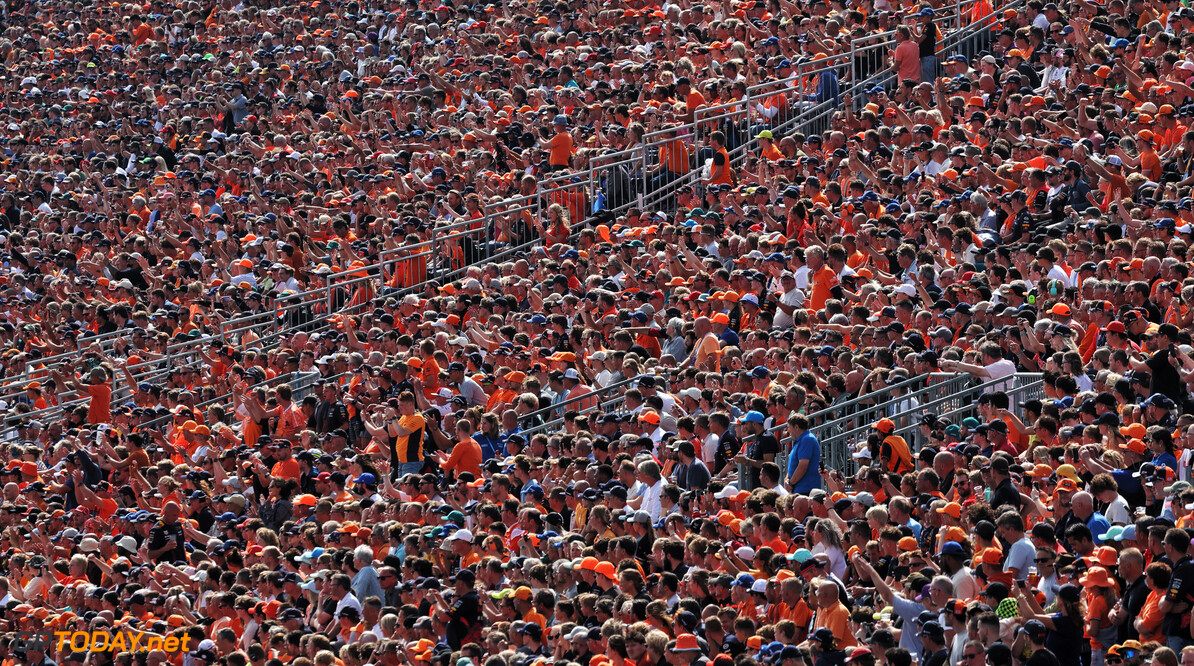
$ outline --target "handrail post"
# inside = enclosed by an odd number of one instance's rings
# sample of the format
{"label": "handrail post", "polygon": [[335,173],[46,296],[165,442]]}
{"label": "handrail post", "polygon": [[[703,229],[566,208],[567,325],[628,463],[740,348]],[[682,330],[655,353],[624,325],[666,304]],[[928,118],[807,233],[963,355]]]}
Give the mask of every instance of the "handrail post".
{"label": "handrail post", "polygon": [[639,192],[638,199],[638,205],[640,209],[640,215],[646,214],[645,208],[646,204],[646,196],[648,192],[648,184],[647,173],[648,169],[647,162],[647,152],[648,150],[646,142],[640,145],[640,170],[642,181],[642,187]]}
{"label": "handrail post", "polygon": [[334,313],[333,282],[333,274],[328,274],[326,277],[326,299],[327,313],[329,317]]}
{"label": "handrail post", "polygon": [[851,78],[854,85],[859,85],[861,74],[858,69],[858,49],[857,38],[851,38],[851,63],[850,65],[852,74]]}
{"label": "handrail post", "polygon": [[[438,237],[436,226],[433,224],[430,231],[430,239],[429,237],[431,254],[428,261],[424,262],[424,265],[431,267],[438,256],[436,251],[437,235]],[[429,275],[426,277],[430,277],[430,267],[428,270]]]}
{"label": "handrail post", "polygon": [[800,113],[806,100],[806,94],[804,77],[803,72],[803,63],[798,63],[796,69],[796,74],[799,93],[799,103],[796,112],[798,114]]}

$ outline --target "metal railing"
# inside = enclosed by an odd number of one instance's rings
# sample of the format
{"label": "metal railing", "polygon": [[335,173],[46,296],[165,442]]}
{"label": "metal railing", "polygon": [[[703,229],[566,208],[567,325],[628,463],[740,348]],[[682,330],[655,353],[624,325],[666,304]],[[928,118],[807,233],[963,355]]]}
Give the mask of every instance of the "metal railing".
{"label": "metal railing", "polygon": [[[872,73],[864,64],[893,44],[883,35],[852,39],[850,51],[799,64],[793,76],[748,87],[744,99],[697,110],[692,123],[647,133],[638,146],[595,158],[581,170],[538,180],[535,193],[488,201],[482,218],[432,227],[428,241],[384,251],[380,261],[358,269],[349,268],[327,276],[326,284],[295,295],[265,311],[223,321],[206,335],[167,346],[165,357],[130,366],[136,383],[160,381],[172,368],[197,363],[196,345],[254,332],[255,344],[267,349],[271,343],[297,331],[317,332],[330,329],[333,315],[351,314],[369,305],[369,297],[352,304],[357,288],[399,294],[422,292],[433,279],[442,283],[456,278],[474,266],[513,257],[543,242],[535,237],[518,244],[494,242],[494,232],[512,216],[531,216],[535,220],[545,220],[546,203],[556,202],[569,208],[575,222],[570,241],[579,236],[576,230],[593,211],[594,200],[605,198],[604,209],[616,215],[634,206],[648,208],[673,205],[676,189],[699,182],[699,154],[691,143],[689,173],[650,177],[660,150],[673,141],[691,142],[702,136],[702,130],[754,113],[752,105],[771,95],[797,93],[795,113],[766,127],[781,134],[798,127],[803,134],[824,132],[832,114],[840,110],[838,99],[813,101],[807,99],[812,80],[830,74],[849,77],[852,86],[838,94],[859,94],[866,86],[885,84],[893,75],[889,67]],[[941,53],[953,48],[971,55],[999,17],[994,12],[975,22],[964,21],[965,10],[987,0],[964,0],[942,10],[933,20],[954,30],[942,30]],[[19,399],[27,382],[78,357],[95,342],[104,354],[112,354],[124,330],[80,340],[80,349],[37,360],[39,367],[0,381],[0,399]],[[426,261],[429,269],[391,287],[385,283],[401,265]],[[730,151],[731,164],[738,165],[759,143],[750,133]],[[49,409],[20,415],[21,419],[48,417],[87,401],[73,400]],[[135,387],[121,385],[123,377],[113,378],[114,400],[126,399]],[[610,180],[615,174],[628,191],[613,191]],[[0,439],[11,438],[11,428],[0,432]],[[999,11],[1023,2],[1016,0]],[[616,171],[626,169],[627,179]]]}
{"label": "metal railing", "polygon": [[[810,431],[820,443],[822,463],[826,469],[840,470],[846,476],[853,475],[858,466],[853,454],[868,438],[875,423],[884,418],[892,419],[896,427],[894,434],[905,438],[913,454],[927,444],[920,431],[920,417],[928,413],[957,423],[966,417],[977,416],[977,399],[986,392],[1004,391],[1010,399],[1009,410],[1022,418],[1024,402],[1043,396],[1043,381],[1040,374],[1024,373],[983,383],[970,374],[933,373],[909,378],[878,391],[836,404],[809,415]],[[779,439],[781,451],[776,460],[782,473],[786,473],[792,442],[785,422],[772,427],[768,432]],[[748,477],[744,468],[738,467],[739,487],[744,489]]]}
{"label": "metal railing", "polygon": [[[696,141],[718,128],[727,136],[727,150],[731,166],[736,168],[759,148],[758,131],[770,130],[776,140],[796,132],[806,136],[819,135],[830,129],[833,116],[841,111],[841,98],[848,94],[859,104],[866,91],[874,86],[887,87],[897,78],[893,68],[886,64],[886,52],[895,46],[894,31],[851,39],[849,51],[794,65],[795,73],[785,79],[760,83],[747,87],[743,99],[698,109],[693,122],[677,128],[688,140]],[[972,58],[990,38],[990,30],[997,25],[1004,10],[1021,5],[1024,0],[1014,0],[999,5],[998,10],[978,16],[978,9],[991,7],[990,0],[963,0],[938,10],[933,20],[939,27],[938,59],[956,53]],[[639,202],[646,209],[657,207],[672,209],[676,191],[685,186],[700,188],[703,152],[693,143],[689,149],[697,161],[689,172],[647,191]],[[754,107],[775,95],[783,96],[782,112],[775,119],[765,120]],[[832,74],[836,79],[837,95],[821,100],[815,93],[820,78]]]}
{"label": "metal railing", "polygon": [[579,415],[609,414],[624,401],[624,393],[638,378],[628,378],[600,388],[594,388],[592,393],[569,399],[555,405],[540,409],[519,417],[521,422],[532,424],[522,429],[522,434],[529,436],[542,432],[550,432],[563,428],[565,421],[563,414],[583,403],[594,402],[576,410]]}

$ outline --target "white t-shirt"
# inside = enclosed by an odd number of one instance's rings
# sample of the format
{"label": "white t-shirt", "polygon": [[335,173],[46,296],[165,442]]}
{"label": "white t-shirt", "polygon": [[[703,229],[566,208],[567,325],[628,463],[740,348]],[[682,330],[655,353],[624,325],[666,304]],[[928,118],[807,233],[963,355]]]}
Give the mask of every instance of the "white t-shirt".
{"label": "white t-shirt", "polygon": [[[1105,518],[1113,525],[1130,525],[1134,523],[1127,501],[1121,496],[1117,495],[1115,499],[1110,503],[1104,512]],[[1101,535],[1094,535],[1096,538]]]}
{"label": "white t-shirt", "polygon": [[[1016,368],[1014,363],[1005,359],[1001,359],[991,364],[984,366],[989,375],[988,381],[993,381],[1006,378],[1010,378],[1015,374]],[[997,390],[1010,391],[1014,385],[1014,379],[1009,379],[993,388]]]}
{"label": "white t-shirt", "polygon": [[1029,538],[1025,537],[1011,544],[1004,567],[1005,572],[1010,571],[1013,567],[1019,571],[1016,580],[1026,580],[1029,573],[1029,569],[1034,565],[1035,551],[1035,547]]}
{"label": "white t-shirt", "polygon": [[803,290],[808,289],[808,284],[809,268],[806,266],[802,266],[794,272],[795,279],[797,288]]}
{"label": "white t-shirt", "polygon": [[[783,294],[780,298],[780,302],[785,305],[799,308],[805,301],[805,293],[798,287]],[[794,325],[794,319],[792,315],[781,310],[777,309],[774,320],[774,325],[779,328],[785,328]]]}
{"label": "white t-shirt", "polygon": [[702,460],[711,467],[716,458],[716,454],[719,443],[719,436],[714,433],[710,432],[703,442],[702,451]]}
{"label": "white t-shirt", "polygon": [[664,487],[664,481],[661,479],[653,485],[645,487],[641,507],[645,511],[650,515],[653,522],[658,521],[662,513],[661,498],[662,491]]}

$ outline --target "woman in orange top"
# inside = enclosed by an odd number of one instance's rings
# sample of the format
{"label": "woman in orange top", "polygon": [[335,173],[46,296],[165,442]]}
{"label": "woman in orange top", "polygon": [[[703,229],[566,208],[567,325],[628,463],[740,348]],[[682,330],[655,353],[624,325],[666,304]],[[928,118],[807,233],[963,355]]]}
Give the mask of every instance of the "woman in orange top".
{"label": "woman in orange top", "polygon": [[1134,627],[1139,634],[1141,642],[1164,641],[1164,634],[1161,629],[1165,614],[1159,610],[1159,603],[1164,597],[1169,587],[1172,575],[1172,570],[1167,564],[1160,562],[1155,562],[1146,567],[1146,583],[1150,592],[1142,609],[1134,620]]}
{"label": "woman in orange top", "polygon": [[545,247],[550,247],[556,244],[567,242],[570,232],[569,213],[559,202],[549,205],[547,212],[548,222],[545,224],[536,218],[535,224],[543,238]]}

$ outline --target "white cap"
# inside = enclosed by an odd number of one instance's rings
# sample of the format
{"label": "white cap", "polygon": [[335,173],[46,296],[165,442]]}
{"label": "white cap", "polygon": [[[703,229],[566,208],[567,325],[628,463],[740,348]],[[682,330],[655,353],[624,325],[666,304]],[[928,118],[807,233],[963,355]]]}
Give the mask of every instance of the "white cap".
{"label": "white cap", "polygon": [[755,555],[754,549],[748,546],[742,546],[735,550],[735,554],[740,560],[749,561],[753,559]]}
{"label": "white cap", "polygon": [[566,378],[578,380],[580,379],[579,375],[574,368],[569,368],[564,371],[564,377]]}
{"label": "white cap", "polygon": [[721,490],[714,494],[714,499],[729,499],[737,496],[739,490],[733,485],[727,485]]}
{"label": "white cap", "polygon": [[758,579],[752,584],[751,591],[755,593],[766,593],[768,583],[768,579]]}

